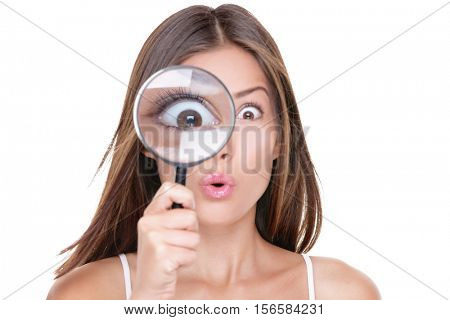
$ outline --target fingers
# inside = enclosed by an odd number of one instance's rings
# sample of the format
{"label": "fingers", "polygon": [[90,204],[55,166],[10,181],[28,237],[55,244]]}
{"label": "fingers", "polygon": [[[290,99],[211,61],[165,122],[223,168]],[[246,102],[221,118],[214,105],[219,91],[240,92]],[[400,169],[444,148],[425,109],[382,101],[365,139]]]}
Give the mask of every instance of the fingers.
{"label": "fingers", "polygon": [[141,217],[138,223],[138,228],[143,232],[153,229],[185,229],[191,231],[199,231],[199,225],[197,217],[196,212],[189,209],[179,208],[170,210],[170,216],[165,212],[155,214],[151,214]]}
{"label": "fingers", "polygon": [[164,259],[162,263],[163,270],[169,273],[174,271],[183,265],[187,265],[194,261],[198,253],[194,250],[173,246],[170,249],[170,259]]}
{"label": "fingers", "polygon": [[173,182],[164,182],[155,194],[153,199],[151,203],[144,212],[144,215],[163,211],[171,209],[173,203],[180,203],[184,206],[182,208],[195,209],[195,201],[193,192],[184,186]]}
{"label": "fingers", "polygon": [[151,240],[155,242],[163,242],[166,244],[173,246],[181,247],[189,249],[194,249],[198,244],[200,240],[199,233],[193,231],[164,229],[157,232],[151,232],[146,235],[151,238]]}

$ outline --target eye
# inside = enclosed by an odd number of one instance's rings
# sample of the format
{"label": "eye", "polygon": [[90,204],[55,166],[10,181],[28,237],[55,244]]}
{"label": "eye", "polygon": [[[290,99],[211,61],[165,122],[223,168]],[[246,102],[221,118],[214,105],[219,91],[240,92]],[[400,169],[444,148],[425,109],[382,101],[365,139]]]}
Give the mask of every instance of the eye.
{"label": "eye", "polygon": [[189,127],[212,126],[217,125],[219,121],[208,109],[208,108],[198,101],[188,100],[179,100],[167,106],[165,106],[158,116],[159,121],[164,125],[181,129]]}
{"label": "eye", "polygon": [[238,115],[238,118],[241,119],[248,120],[252,120],[257,119],[261,117],[263,112],[262,112],[260,107],[253,103],[254,104],[249,104],[242,108]]}

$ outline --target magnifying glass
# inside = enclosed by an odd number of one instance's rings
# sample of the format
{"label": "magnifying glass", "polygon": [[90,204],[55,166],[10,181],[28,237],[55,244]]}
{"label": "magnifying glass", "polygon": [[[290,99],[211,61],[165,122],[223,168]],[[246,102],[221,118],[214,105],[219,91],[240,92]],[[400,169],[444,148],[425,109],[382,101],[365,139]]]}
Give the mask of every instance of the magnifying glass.
{"label": "magnifying glass", "polygon": [[[231,136],[235,123],[235,109],[233,100],[228,90],[221,80],[211,73],[201,68],[185,65],[173,65],[156,72],[142,84],[135,99],[133,111],[133,121],[138,137],[148,151],[168,164],[176,166],[176,177],[175,182],[185,185],[187,168],[198,164],[214,156],[224,147]],[[182,208],[181,204],[174,203],[171,208]]]}

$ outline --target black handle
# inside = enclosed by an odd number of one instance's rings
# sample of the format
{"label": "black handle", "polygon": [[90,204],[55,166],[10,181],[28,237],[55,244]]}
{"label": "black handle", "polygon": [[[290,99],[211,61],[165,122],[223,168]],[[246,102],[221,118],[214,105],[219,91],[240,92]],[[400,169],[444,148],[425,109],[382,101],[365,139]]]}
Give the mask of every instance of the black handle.
{"label": "black handle", "polygon": [[[177,166],[176,169],[176,177],[175,182],[180,184],[185,185],[186,179],[186,174],[187,168],[183,166]],[[177,208],[183,208],[182,204],[174,203],[172,205],[172,209]]]}

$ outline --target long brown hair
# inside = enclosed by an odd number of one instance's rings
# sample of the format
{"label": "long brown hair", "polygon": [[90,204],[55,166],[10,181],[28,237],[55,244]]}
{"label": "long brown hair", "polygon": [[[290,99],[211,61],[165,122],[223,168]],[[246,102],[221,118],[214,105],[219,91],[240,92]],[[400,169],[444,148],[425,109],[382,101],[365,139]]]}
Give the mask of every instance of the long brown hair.
{"label": "long brown hair", "polygon": [[57,278],[77,267],[93,261],[137,250],[137,223],[147,205],[161,185],[155,160],[142,155],[143,147],[134,130],[132,115],[132,107],[137,91],[146,79],[161,68],[177,64],[192,55],[228,43],[237,45],[251,53],[256,58],[269,81],[274,97],[277,119],[281,128],[281,148],[279,157],[274,161],[269,185],[257,203],[255,224],[262,237],[275,245],[294,252],[305,253],[311,249],[320,233],[322,218],[321,202],[314,167],[311,161],[291,84],[282,57],[272,37],[251,13],[238,5],[224,4],[215,9],[201,5],[190,6],[170,16],[159,25],[144,43],[133,68],[119,124],[98,168],[97,173],[111,153],[112,159],[105,186],[93,219],[81,238],[60,252],[61,254],[74,249],[70,256],[55,272]]}

